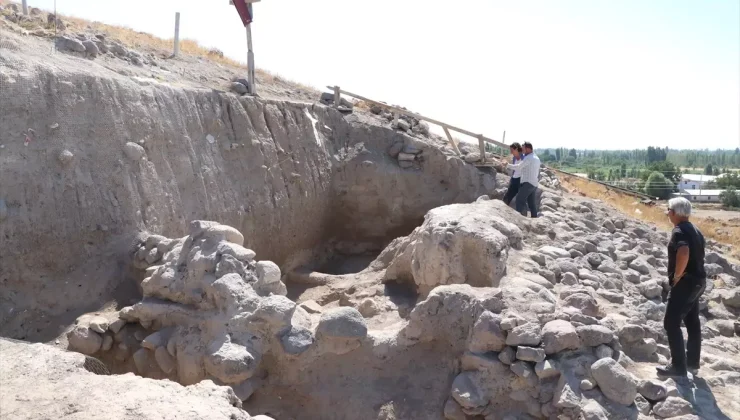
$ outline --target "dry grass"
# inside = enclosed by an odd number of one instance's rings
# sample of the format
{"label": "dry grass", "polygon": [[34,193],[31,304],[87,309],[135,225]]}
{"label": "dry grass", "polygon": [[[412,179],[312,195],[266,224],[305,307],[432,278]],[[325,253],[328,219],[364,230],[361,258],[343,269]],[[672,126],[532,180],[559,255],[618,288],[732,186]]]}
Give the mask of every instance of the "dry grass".
{"label": "dry grass", "polygon": [[[59,18],[66,24],[66,33],[89,32],[105,34],[107,38],[118,41],[128,48],[141,51],[143,50],[157,54],[162,57],[166,57],[171,54],[174,43],[174,38],[163,39],[144,32],[140,32],[124,26],[112,25],[60,14]],[[216,48],[208,48],[201,45],[196,40],[182,39],[180,43],[180,52],[184,55],[206,58],[211,61],[222,65],[231,67],[241,72],[247,69],[246,63],[224,56],[223,52]],[[262,69],[255,69],[256,75],[260,83],[281,84],[286,87],[299,88],[311,92],[318,91],[315,87],[289,80],[281,76]],[[0,5],[7,5],[15,2],[8,0],[0,0]]]}
{"label": "dry grass", "polygon": [[[591,198],[600,200],[611,205],[621,212],[628,216],[652,223],[661,229],[667,231],[673,228],[664,212],[664,205],[658,204],[652,207],[640,204],[639,199],[607,188],[604,186],[576,176],[569,176],[559,173],[560,181],[569,192]],[[722,221],[711,218],[695,218],[691,220],[696,224],[706,237],[732,246],[732,257],[740,259],[740,224]]]}

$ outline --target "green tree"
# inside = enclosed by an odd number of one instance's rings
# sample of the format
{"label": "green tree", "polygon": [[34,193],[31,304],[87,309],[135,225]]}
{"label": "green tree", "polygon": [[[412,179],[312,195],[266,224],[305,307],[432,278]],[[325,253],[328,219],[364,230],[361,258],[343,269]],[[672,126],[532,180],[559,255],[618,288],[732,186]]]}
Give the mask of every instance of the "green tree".
{"label": "green tree", "polygon": [[561,149],[559,148],[557,149],[556,150],[556,160],[559,161],[561,160]]}
{"label": "green tree", "polygon": [[712,175],[713,173],[713,167],[711,163],[709,164],[707,164],[704,170],[704,174],[707,175]]}
{"label": "green tree", "polygon": [[654,171],[649,176],[645,184],[645,194],[661,199],[665,199],[669,198],[674,186],[672,182],[662,173],[658,171]]}
{"label": "green tree", "polygon": [[654,162],[648,166],[648,171],[642,174],[645,180],[654,172],[660,172],[667,178],[673,182],[671,183],[678,184],[680,181],[682,175],[680,169],[671,162],[663,160],[665,161],[660,161]]}
{"label": "green tree", "polygon": [[569,154],[569,156],[574,157],[572,158],[577,159],[577,153],[576,149],[570,149]]}
{"label": "green tree", "polygon": [[735,188],[730,187],[726,190],[720,194],[720,198],[724,206],[730,208],[735,208],[740,207],[740,196]]}
{"label": "green tree", "polygon": [[625,178],[627,175],[627,166],[625,162],[622,162],[620,166],[620,178]]}

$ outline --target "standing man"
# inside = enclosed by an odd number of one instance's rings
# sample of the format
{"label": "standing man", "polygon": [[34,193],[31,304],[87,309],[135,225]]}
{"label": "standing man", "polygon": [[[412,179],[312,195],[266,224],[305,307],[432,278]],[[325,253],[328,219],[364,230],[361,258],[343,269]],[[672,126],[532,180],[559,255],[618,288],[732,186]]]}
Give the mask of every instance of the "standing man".
{"label": "standing man", "polygon": [[[512,200],[516,197],[520,187],[520,182],[521,174],[519,170],[511,170],[511,176],[509,185],[506,193],[503,200],[508,206]],[[512,155],[512,164],[515,164],[521,161],[523,157],[523,153],[522,146],[516,142],[510,145],[510,151]]]}
{"label": "standing man", "polygon": [[537,217],[536,198],[536,192],[539,182],[539,174],[541,163],[539,158],[533,151],[533,147],[531,143],[525,142],[523,146],[524,158],[520,163],[512,164],[508,164],[508,169],[518,170],[521,174],[519,191],[516,196],[515,209],[525,217],[527,214],[527,207],[529,207],[532,219]]}
{"label": "standing man", "polygon": [[[691,212],[691,203],[686,199],[681,197],[669,200],[666,213],[674,227],[668,247],[668,277],[670,289],[664,320],[664,327],[667,334],[671,355],[671,364],[657,369],[659,375],[680,377],[687,376],[688,369],[694,374],[699,370],[701,345],[701,326],[699,316],[699,300],[706,287],[706,274],[704,269],[705,241],[702,234],[689,220]],[[681,326],[682,321],[686,324],[688,339],[685,347]]]}

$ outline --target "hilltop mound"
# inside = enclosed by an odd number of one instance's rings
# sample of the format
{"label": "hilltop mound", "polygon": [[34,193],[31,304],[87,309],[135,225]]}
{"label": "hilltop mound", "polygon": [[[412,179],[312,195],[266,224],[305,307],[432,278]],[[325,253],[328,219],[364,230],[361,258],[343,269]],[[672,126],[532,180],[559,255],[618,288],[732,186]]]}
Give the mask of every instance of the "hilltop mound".
{"label": "hilltop mound", "polygon": [[[12,419],[60,416],[122,418],[250,418],[247,412],[282,419],[721,419],[740,418],[736,395],[740,394],[740,271],[716,244],[710,244],[705,263],[711,280],[700,302],[704,348],[700,374],[684,381],[658,381],[654,367],[669,357],[663,326],[667,233],[603,203],[563,191],[555,175],[543,170],[539,219],[526,219],[499,201],[509,180],[500,168],[474,166],[474,153],[462,144],[462,157],[413,118],[393,126],[383,110],[324,106],[315,92],[277,82],[261,89],[276,96],[251,97],[229,89],[240,69],[190,56],[171,59],[96,27],[66,26],[62,36],[49,40],[48,15],[36,11],[28,19],[3,6],[0,31],[0,203],[0,335],[49,345],[0,341],[0,400]],[[83,370],[86,365],[114,375],[95,375]],[[53,41],[60,51],[48,54]]]}

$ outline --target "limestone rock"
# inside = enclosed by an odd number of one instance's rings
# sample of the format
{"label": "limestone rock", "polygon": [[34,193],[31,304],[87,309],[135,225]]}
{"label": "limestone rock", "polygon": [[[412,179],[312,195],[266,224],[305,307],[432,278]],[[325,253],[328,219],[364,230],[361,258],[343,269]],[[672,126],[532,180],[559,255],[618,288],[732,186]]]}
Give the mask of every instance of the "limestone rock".
{"label": "limestone rock", "polygon": [[290,330],[283,335],[280,340],[283,349],[287,354],[294,355],[301,354],[310,348],[314,341],[314,337],[312,332],[306,328],[298,326],[293,326]]}
{"label": "limestone rock", "polygon": [[580,381],[580,389],[586,391],[590,390],[596,387],[596,383],[592,380],[588,378],[586,378]]}
{"label": "limestone rock", "polygon": [[358,309],[362,316],[366,318],[370,318],[378,314],[379,310],[377,305],[375,301],[371,298],[366,298],[359,305]]}
{"label": "limestone rock", "polygon": [[531,322],[517,326],[508,333],[506,340],[506,344],[512,346],[518,346],[522,345],[529,346],[538,346],[542,340],[542,332],[540,326],[536,323]]}
{"label": "limestone rock", "polygon": [[323,312],[323,307],[313,300],[309,300],[304,302],[299,305],[303,309],[310,314],[314,314]]}
{"label": "limestone rock", "polygon": [[642,294],[644,296],[649,299],[652,299],[660,297],[663,289],[654,279],[649,281],[645,282],[638,285],[638,288]]}
{"label": "limestone rock", "polygon": [[580,340],[575,327],[569,322],[562,320],[555,320],[546,323],[542,330],[542,338],[544,349],[547,354],[554,354],[569,349],[576,349],[580,347]]}
{"label": "limestone rock", "polygon": [[563,258],[570,258],[570,252],[562,248],[555,247],[551,246],[542,246],[538,251],[539,253],[550,257],[554,259]]}
{"label": "limestone rock", "polygon": [[608,420],[609,418],[604,408],[595,400],[589,400],[582,408],[582,416],[583,420]]}
{"label": "limestone rock", "polygon": [[663,418],[670,418],[694,413],[691,404],[687,401],[681,398],[672,396],[665,399],[665,400],[657,403],[653,408],[653,412],[657,415]]}
{"label": "limestone rock", "polygon": [[77,326],[67,334],[70,349],[87,355],[91,355],[97,352],[101,349],[103,342],[103,338],[97,333],[85,326]]}
{"label": "limestone rock", "polygon": [[737,287],[732,290],[724,294],[723,300],[724,305],[731,308],[740,309],[740,287]]}
{"label": "limestone rock", "polygon": [[632,404],[637,394],[637,380],[623,367],[614,359],[606,358],[596,361],[591,367],[591,371],[594,378],[602,392],[608,398],[613,401],[623,405],[628,406]]}
{"label": "limestone rock", "polygon": [[230,342],[228,338],[221,338],[214,341],[208,345],[206,356],[204,360],[204,365],[207,372],[227,384],[235,384],[240,383],[254,375],[259,363],[262,355],[239,344]]}
{"label": "limestone rock", "polygon": [[661,401],[667,397],[667,389],[664,383],[654,379],[652,380],[645,380],[641,382],[638,387],[638,392],[643,396],[649,400],[654,401]]}
{"label": "limestone rock", "polygon": [[519,360],[531,362],[535,362],[535,363],[544,361],[546,356],[544,349],[540,348],[536,348],[524,346],[518,346],[516,354],[516,358]]}
{"label": "limestone rock", "polygon": [[498,352],[504,349],[506,345],[506,335],[501,329],[501,316],[488,311],[484,311],[473,326],[469,347],[470,351],[480,353],[484,353],[490,351],[494,351]]}
{"label": "limestone rock", "polygon": [[648,415],[649,414],[652,407],[649,401],[646,400],[643,396],[638,394],[636,398],[635,399],[635,405],[639,412],[644,415]]}
{"label": "limestone rock", "polygon": [[245,85],[239,82],[232,82],[230,86],[231,90],[232,91],[238,94],[243,95],[248,93],[248,87]]}
{"label": "limestone rock", "polygon": [[367,334],[367,328],[365,320],[360,313],[356,309],[349,307],[342,307],[325,311],[321,317],[317,329],[317,335],[322,336],[342,338],[364,338]]}
{"label": "limestone rock", "polygon": [[560,376],[553,399],[555,407],[563,409],[575,408],[581,405],[581,393],[578,381],[573,377],[565,373],[560,375]]}
{"label": "limestone rock", "polygon": [[641,274],[642,274],[646,275],[650,273],[650,269],[649,265],[644,259],[640,258],[638,258],[629,263],[629,267],[635,270]]}
{"label": "limestone rock", "polygon": [[598,302],[592,296],[587,293],[575,293],[567,296],[563,301],[564,304],[575,308],[581,310],[584,315],[598,317],[601,311]]}
{"label": "limestone rock", "polygon": [[462,372],[454,379],[452,386],[451,395],[460,406],[464,409],[474,409],[488,405],[489,400],[485,397],[485,393],[481,386],[479,377],[473,372]]}
{"label": "limestone rock", "polygon": [[98,333],[103,334],[108,330],[109,326],[109,321],[105,318],[100,316],[96,316],[89,320],[89,328],[94,331]]}
{"label": "limestone rock", "polygon": [[511,371],[520,377],[526,379],[535,377],[535,373],[531,366],[527,363],[522,361],[517,361],[510,365]]}
{"label": "limestone rock", "polygon": [[619,338],[622,343],[632,343],[642,339],[645,337],[645,330],[642,326],[630,324],[626,324],[621,327],[618,334]]}
{"label": "limestone rock", "polygon": [[133,161],[139,161],[146,156],[146,152],[144,148],[140,145],[136,143],[132,142],[127,142],[124,148],[125,153],[128,158]]}
{"label": "limestone rock", "polygon": [[176,367],[176,363],[174,358],[170,355],[165,347],[158,347],[155,351],[154,356],[157,363],[159,367],[164,373],[169,374],[173,372]]}
{"label": "limestone rock", "polygon": [[101,348],[102,351],[108,351],[112,348],[113,342],[113,338],[111,335],[107,334],[103,336],[103,340]]}
{"label": "limestone rock", "polygon": [[560,375],[560,371],[558,366],[556,362],[552,360],[543,360],[535,364],[535,372],[538,378],[542,380],[554,377]]}
{"label": "limestone rock", "polygon": [[516,356],[514,351],[512,347],[506,347],[499,353],[498,357],[501,362],[507,365],[511,365],[516,360]]}
{"label": "limestone rock", "polygon": [[596,347],[603,344],[608,344],[613,340],[614,336],[613,332],[608,328],[601,325],[587,325],[576,328],[576,330],[583,346],[592,347]]}
{"label": "limestone rock", "polygon": [[58,159],[61,165],[65,167],[69,166],[73,161],[74,159],[74,154],[68,150],[64,149],[58,156]]}

